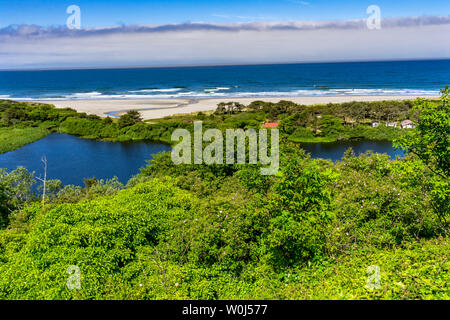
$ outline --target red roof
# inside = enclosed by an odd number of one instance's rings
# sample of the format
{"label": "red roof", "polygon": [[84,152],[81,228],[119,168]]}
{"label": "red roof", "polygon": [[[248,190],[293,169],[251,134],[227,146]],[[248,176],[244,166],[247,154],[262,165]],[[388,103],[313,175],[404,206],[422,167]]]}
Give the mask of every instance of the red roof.
{"label": "red roof", "polygon": [[264,128],[277,128],[279,125],[279,123],[265,123],[264,126]]}

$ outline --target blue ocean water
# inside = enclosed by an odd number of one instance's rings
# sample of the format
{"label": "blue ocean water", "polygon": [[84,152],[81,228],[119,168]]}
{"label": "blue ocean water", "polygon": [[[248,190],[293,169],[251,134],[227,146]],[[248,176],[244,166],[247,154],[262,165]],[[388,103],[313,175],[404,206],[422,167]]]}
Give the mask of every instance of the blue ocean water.
{"label": "blue ocean water", "polygon": [[444,86],[450,83],[450,60],[434,60],[430,61],[406,61],[372,62],[295,64],[198,67],[82,70],[0,71],[0,99],[9,99],[27,100],[40,99],[57,100],[86,99],[192,98],[305,96],[374,95],[437,95]]}

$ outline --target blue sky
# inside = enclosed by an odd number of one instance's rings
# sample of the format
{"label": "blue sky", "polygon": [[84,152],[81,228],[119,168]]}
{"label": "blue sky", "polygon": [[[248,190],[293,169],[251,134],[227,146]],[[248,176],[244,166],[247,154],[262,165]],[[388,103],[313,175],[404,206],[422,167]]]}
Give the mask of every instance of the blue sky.
{"label": "blue sky", "polygon": [[15,24],[35,24],[41,26],[49,26],[64,25],[67,18],[66,9],[69,5],[75,4],[81,7],[82,13],[82,27],[94,27],[118,25],[177,23],[191,21],[220,22],[246,22],[258,20],[272,21],[293,20],[342,20],[362,18],[366,17],[365,9],[373,3],[381,8],[383,17],[401,17],[431,15],[450,15],[450,0],[374,0],[368,1],[360,0],[338,1],[316,0],[249,0],[245,1],[231,0],[191,0],[187,1],[171,0],[74,0],[67,1],[55,0],[0,0],[0,28]]}

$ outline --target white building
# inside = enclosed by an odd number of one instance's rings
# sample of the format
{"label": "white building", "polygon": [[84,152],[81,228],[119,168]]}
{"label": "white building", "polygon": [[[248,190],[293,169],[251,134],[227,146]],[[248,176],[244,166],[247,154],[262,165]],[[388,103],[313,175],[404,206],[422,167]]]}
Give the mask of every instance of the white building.
{"label": "white building", "polygon": [[414,123],[410,120],[405,120],[401,122],[401,128],[404,129],[414,129],[416,127]]}

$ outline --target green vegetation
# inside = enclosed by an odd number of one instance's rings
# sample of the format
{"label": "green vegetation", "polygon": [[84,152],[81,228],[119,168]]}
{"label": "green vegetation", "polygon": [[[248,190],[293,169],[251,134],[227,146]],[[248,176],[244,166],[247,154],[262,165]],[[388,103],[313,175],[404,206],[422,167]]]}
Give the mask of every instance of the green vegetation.
{"label": "green vegetation", "polygon": [[[398,135],[396,143],[411,153],[405,158],[392,160],[386,155],[367,153],[356,157],[350,149],[341,161],[313,160],[289,137],[296,132],[296,137],[326,138],[360,134],[364,130],[392,138],[398,134],[383,133],[387,128],[370,128],[362,116],[354,117],[348,126],[339,116],[340,108],[351,111],[352,106],[323,106],[318,118],[314,107],[304,107],[285,102],[278,103],[273,112],[265,103],[253,102],[245,112],[232,103],[215,113],[164,118],[151,124],[139,122],[120,128],[115,121],[90,117],[70,116],[59,124],[59,130],[99,138],[125,139],[132,137],[170,137],[165,128],[182,127],[190,129],[194,120],[203,119],[203,127],[236,128],[259,128],[264,121],[279,121],[283,135],[280,147],[280,170],[276,176],[260,176],[260,165],[174,165],[169,152],[158,155],[124,186],[114,180],[105,182],[87,179],[85,188],[69,186],[63,187],[54,181],[50,184],[45,209],[33,189],[33,177],[23,169],[0,173],[0,196],[3,228],[0,232],[0,298],[5,299],[450,299],[450,269],[448,171],[449,165],[448,88],[439,103],[417,103],[416,108],[400,109],[399,120],[408,117],[417,121],[418,129],[405,131],[409,138]],[[69,266],[79,266],[81,273],[81,288],[71,290],[66,286]],[[380,280],[373,281],[374,270],[379,270]]]}
{"label": "green vegetation", "polygon": [[[118,123],[119,128],[123,128],[127,127],[143,122],[143,120],[139,112],[135,110],[130,110],[120,117]],[[111,125],[112,121],[105,120],[107,124],[109,122]]]}
{"label": "green vegetation", "polygon": [[434,178],[429,180],[428,188],[432,190],[432,198],[431,202],[435,211],[439,214],[440,219],[445,223],[450,212],[450,183],[448,179],[450,175],[450,99],[450,92],[448,85],[442,92],[441,104],[435,105],[423,100],[419,101],[416,107],[420,116],[418,128],[407,135],[398,140],[398,144],[408,152],[415,155],[425,163],[429,169],[435,174]]}
{"label": "green vegetation", "polygon": [[0,100],[0,113],[1,117],[0,126],[0,153],[12,151],[25,145],[40,139],[53,132],[58,130],[58,126],[68,118],[73,116],[82,117],[87,117],[87,114],[80,114],[71,109],[57,109],[50,105],[37,103],[28,103]]}
{"label": "green vegetation", "polygon": [[176,122],[168,122],[153,124],[151,125],[141,122],[121,128],[118,123],[100,119],[96,120],[81,118],[77,118],[73,117],[68,119],[61,124],[59,128],[60,132],[71,134],[86,138],[103,140],[108,141],[134,141],[141,140],[158,141],[171,144],[171,135],[174,129],[181,127],[189,127],[185,124]]}
{"label": "green vegetation", "polygon": [[[176,127],[192,130],[194,121],[203,121],[206,128],[218,128],[224,130],[230,128],[260,128],[264,122],[279,122],[282,136],[293,142],[330,142],[354,139],[385,140],[391,141],[401,136],[405,130],[384,126],[385,121],[399,121],[407,119],[417,120],[417,110],[413,109],[412,101],[348,102],[350,103],[305,106],[286,101],[271,103],[256,101],[247,106],[234,102],[219,104],[215,112],[208,115],[201,113],[163,118],[147,123],[143,122],[139,112],[132,109],[118,119],[108,117],[103,119],[95,115],[89,115],[70,109],[57,109],[50,105],[34,103],[24,103],[0,100],[0,152],[7,152],[39,139],[52,132],[62,132],[86,138],[110,141],[127,141],[148,140],[172,144],[171,134]],[[381,123],[376,129],[371,127],[372,119]],[[435,102],[427,102],[435,106]]]}
{"label": "green vegetation", "polygon": [[47,129],[42,127],[32,127],[22,128],[18,127],[8,128],[0,128],[0,153],[4,153],[15,150],[23,146],[47,136],[51,132]]}
{"label": "green vegetation", "polygon": [[[331,125],[321,125],[318,133],[314,134],[313,130],[303,127],[297,127],[293,133],[289,136],[289,140],[293,142],[304,143],[310,143],[333,142],[341,140],[363,139],[370,140],[384,140],[391,141],[398,137],[404,132],[400,129],[388,127],[382,124],[379,127],[373,128],[368,125],[357,125],[353,127],[345,126],[335,122],[336,123]],[[334,118],[335,121],[338,118]]]}
{"label": "green vegetation", "polygon": [[47,104],[28,103],[0,100],[0,112],[2,121],[0,123],[0,152],[6,152],[14,150],[22,146],[40,139],[52,132],[61,132],[75,135],[86,138],[113,141],[151,140],[171,143],[170,138],[171,132],[177,127],[183,127],[183,124],[178,122],[164,122],[164,124],[158,124],[150,125],[143,123],[139,113],[136,111],[129,111],[118,119],[112,119],[108,117],[103,119],[95,115],[88,115],[84,113],[78,113],[74,110],[70,109],[59,109]]}
{"label": "green vegetation", "polygon": [[[447,228],[439,222],[419,182],[432,173],[416,171],[421,161],[411,158],[391,162],[383,155],[367,155],[357,158],[350,154],[335,166],[327,161],[311,160],[293,146],[284,150],[283,173],[278,177],[261,177],[253,167],[212,168],[204,166],[173,166],[168,155],[159,156],[121,191],[116,190],[111,196],[95,196],[89,201],[66,193],[63,204],[57,196],[43,211],[40,203],[28,205],[12,214],[9,228],[0,232],[0,297],[10,299],[303,299],[329,298],[334,299],[448,299],[449,269]],[[70,290],[65,286],[68,276],[66,269],[73,264],[79,266],[83,275],[81,290]],[[381,288],[372,290],[366,287],[368,276],[367,267],[377,265],[381,271]]]}

